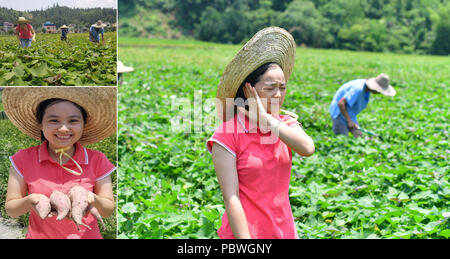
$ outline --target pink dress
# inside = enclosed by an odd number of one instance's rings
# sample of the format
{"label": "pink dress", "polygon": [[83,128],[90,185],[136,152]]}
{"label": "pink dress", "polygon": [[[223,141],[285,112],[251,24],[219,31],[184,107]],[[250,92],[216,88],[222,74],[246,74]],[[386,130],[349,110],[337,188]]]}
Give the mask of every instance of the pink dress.
{"label": "pink dress", "polygon": [[[210,153],[214,143],[219,144],[236,157],[236,165],[239,183],[239,197],[245,213],[251,237],[255,239],[294,239],[298,237],[289,200],[289,188],[292,160],[292,153],[290,148],[270,131],[264,134],[243,115],[239,114],[217,128],[214,134],[207,142],[207,147]],[[222,225],[217,233],[221,239],[233,239],[234,237],[225,212],[222,218]],[[280,115],[277,119],[284,121],[291,119],[289,115]],[[299,123],[295,122],[287,125],[293,126]]]}
{"label": "pink dress", "polygon": [[[24,180],[27,186],[28,194],[35,193],[45,194],[48,198],[54,190],[58,190],[62,192],[67,193],[73,185],[81,185],[93,193],[94,191],[95,182],[104,178],[111,174],[116,168],[106,157],[103,153],[95,150],[86,149],[78,143],[76,143],[76,149],[73,159],[80,165],[83,170],[83,174],[79,177],[68,172],[61,167],[58,162],[54,161],[50,156],[47,149],[47,141],[44,141],[41,145],[21,150],[9,158],[12,165],[19,174]],[[90,226],[92,230],[80,225],[78,230],[74,222],[68,218],[58,221],[53,217],[42,220],[32,208],[30,213],[28,231],[25,238],[34,239],[64,239],[68,238],[75,239],[102,239],[96,218],[90,213],[83,217],[82,221],[86,224]],[[78,172],[79,170],[71,159],[64,166],[69,168]]]}

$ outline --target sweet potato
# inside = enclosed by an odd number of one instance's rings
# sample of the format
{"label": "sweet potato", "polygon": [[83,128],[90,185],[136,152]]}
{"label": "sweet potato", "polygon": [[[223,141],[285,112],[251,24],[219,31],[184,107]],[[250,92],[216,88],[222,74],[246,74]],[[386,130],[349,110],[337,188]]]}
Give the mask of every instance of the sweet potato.
{"label": "sweet potato", "polygon": [[88,209],[88,210],[92,215],[96,217],[97,220],[101,222],[103,229],[105,229],[105,226],[101,216],[97,209],[93,206],[89,206]]}
{"label": "sweet potato", "polygon": [[50,202],[52,209],[52,210],[56,210],[57,214],[57,216],[56,220],[61,220],[65,218],[69,213],[71,209],[71,202],[68,196],[65,194],[59,191],[55,190],[56,191],[53,191],[50,197]]}
{"label": "sweet potato", "polygon": [[71,201],[71,216],[77,226],[82,225],[88,228],[88,229],[92,229],[87,225],[82,222],[82,220],[83,216],[88,206],[87,197],[87,190],[83,187],[78,185],[74,185],[70,190],[68,194],[69,197]]}
{"label": "sweet potato", "polygon": [[34,205],[35,210],[40,217],[41,219],[45,219],[49,214],[51,210],[50,199],[44,195],[41,195],[40,194],[38,203]]}

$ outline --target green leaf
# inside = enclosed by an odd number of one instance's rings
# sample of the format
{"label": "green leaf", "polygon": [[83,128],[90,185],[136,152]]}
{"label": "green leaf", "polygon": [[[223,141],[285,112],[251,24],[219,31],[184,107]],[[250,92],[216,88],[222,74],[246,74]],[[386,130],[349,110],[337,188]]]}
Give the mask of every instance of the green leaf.
{"label": "green leaf", "polygon": [[9,72],[5,74],[4,73],[3,78],[5,81],[8,81],[10,80],[15,76],[17,75],[13,72]]}
{"label": "green leaf", "polygon": [[450,236],[450,229],[446,229],[442,231],[439,233],[439,236],[442,236],[446,238],[447,240]]}
{"label": "green leaf", "polygon": [[406,193],[402,192],[401,192],[399,196],[398,195],[398,199],[402,202],[405,202],[410,200],[408,195]]}
{"label": "green leaf", "polygon": [[16,78],[12,81],[11,85],[18,86],[28,86],[29,84],[23,81],[22,78]]}
{"label": "green leaf", "polygon": [[42,62],[34,66],[30,69],[31,74],[36,77],[44,77],[49,75],[48,67],[46,62]]}
{"label": "green leaf", "polygon": [[17,65],[19,66],[15,66],[12,70],[12,72],[14,72],[17,77],[23,77],[23,76],[25,72],[24,70],[24,66],[22,65]]}
{"label": "green leaf", "polygon": [[121,209],[123,211],[121,212],[128,213],[135,213],[137,212],[137,208],[135,204],[134,206],[134,203],[131,202],[124,204]]}

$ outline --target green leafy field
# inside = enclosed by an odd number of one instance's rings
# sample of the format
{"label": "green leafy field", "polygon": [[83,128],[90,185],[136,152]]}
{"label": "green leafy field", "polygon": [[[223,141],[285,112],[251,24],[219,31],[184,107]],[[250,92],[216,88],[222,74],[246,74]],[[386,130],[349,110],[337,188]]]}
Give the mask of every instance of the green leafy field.
{"label": "green leafy field", "polygon": [[74,86],[91,85],[97,85],[101,86],[110,85],[116,85],[116,73],[117,39],[115,31],[114,33],[105,33],[105,45],[90,43],[88,34],[68,34],[68,41],[60,41],[60,34],[37,34],[36,38],[36,42],[33,42],[31,47],[23,49],[20,47],[19,42],[15,36],[0,36],[0,85],[4,86],[15,85],[23,86],[26,85],[43,86],[48,85],[70,85]]}
{"label": "green leafy field", "polygon": [[[298,48],[294,71],[289,81],[284,108],[298,114],[299,120],[315,143],[316,151],[313,156],[304,159],[294,154],[290,190],[290,200],[300,238],[450,238],[449,130],[450,76],[450,61],[445,57],[402,55]],[[217,238],[216,230],[220,227],[224,205],[213,167],[211,156],[206,149],[205,143],[219,124],[212,103],[221,74],[240,46],[215,44],[192,41],[180,41],[121,38],[119,42],[119,57],[124,64],[135,68],[134,72],[124,75],[124,83],[119,89],[119,135],[118,144],[119,166],[119,203],[118,222],[119,238]],[[392,98],[372,94],[370,104],[358,117],[361,126],[383,136],[384,141],[366,136],[360,139],[333,135],[328,108],[334,94],[340,85],[353,79],[373,77],[382,72],[389,74],[398,95]],[[183,114],[198,119],[203,114],[203,122],[194,119],[187,129],[171,130],[175,123],[184,124]],[[191,103],[189,112],[181,109],[183,101]]]}

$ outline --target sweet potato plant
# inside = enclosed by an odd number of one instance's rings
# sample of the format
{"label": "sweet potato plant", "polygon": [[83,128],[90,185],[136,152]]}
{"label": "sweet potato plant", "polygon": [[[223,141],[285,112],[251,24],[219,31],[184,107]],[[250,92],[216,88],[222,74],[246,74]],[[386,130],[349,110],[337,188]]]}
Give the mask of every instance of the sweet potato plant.
{"label": "sweet potato plant", "polygon": [[[303,238],[450,238],[449,205],[450,196],[449,171],[449,108],[450,63],[443,57],[373,53],[298,48],[294,70],[288,83],[284,108],[297,114],[306,132],[314,139],[316,153],[306,159],[294,154],[290,190],[290,200],[299,236]],[[121,61],[136,69],[132,74],[124,74],[124,82],[119,92],[119,206],[118,221],[120,238],[216,238],[224,207],[220,189],[217,182],[211,157],[204,145],[220,122],[215,120],[215,112],[208,98],[214,98],[221,74],[240,46],[186,41],[121,38],[119,44]],[[335,92],[341,84],[354,79],[372,77],[382,72],[389,74],[398,95],[392,98],[372,94],[369,105],[358,117],[361,126],[383,136],[384,141],[367,135],[359,139],[333,135],[328,108]],[[171,130],[174,123],[182,124],[187,115],[191,123],[177,131]],[[189,111],[181,107],[183,102],[188,103]],[[201,114],[204,121],[195,121]]]}
{"label": "sweet potato plant", "polygon": [[36,42],[33,42],[31,47],[23,49],[19,46],[19,42],[15,36],[0,36],[0,86],[24,86],[28,85],[35,86],[58,85],[82,86],[86,85],[111,86],[116,85],[116,57],[117,53],[116,42],[116,33],[105,33],[105,45],[90,43],[88,33],[83,34],[69,34],[67,41],[61,41],[59,34],[37,34],[36,38]]}

